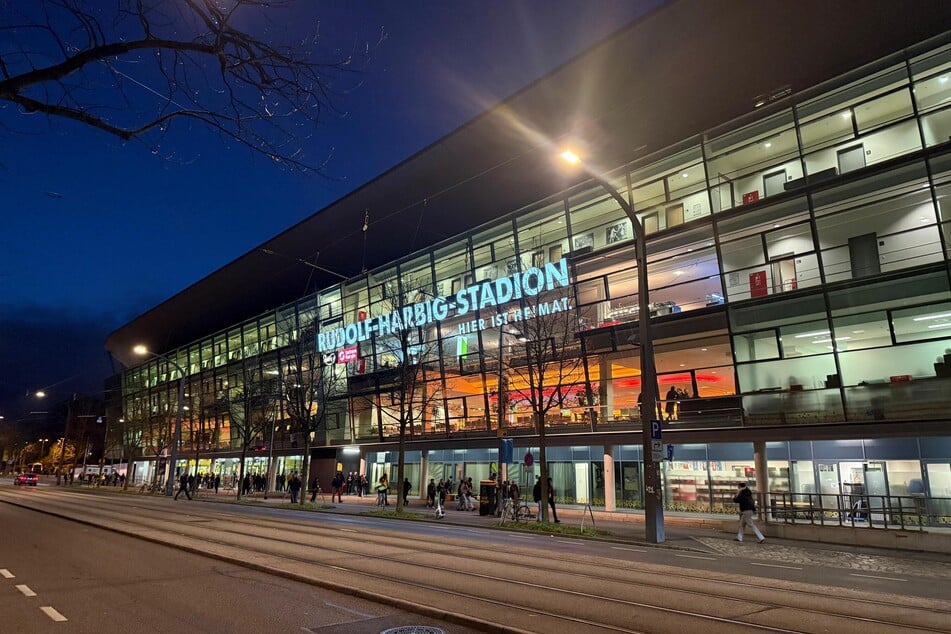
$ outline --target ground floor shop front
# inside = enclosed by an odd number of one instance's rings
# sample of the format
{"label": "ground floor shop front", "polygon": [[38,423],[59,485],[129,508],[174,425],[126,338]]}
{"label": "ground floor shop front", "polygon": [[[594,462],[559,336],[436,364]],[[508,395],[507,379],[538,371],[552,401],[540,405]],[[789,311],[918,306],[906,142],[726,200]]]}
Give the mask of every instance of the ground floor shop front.
{"label": "ground floor shop front", "polygon": [[[732,501],[738,482],[745,482],[760,492],[821,496],[826,508],[849,496],[873,496],[890,497],[920,496],[932,499],[932,506],[941,516],[951,516],[951,437],[839,440],[676,444],[668,446],[669,458],[661,463],[664,505],[667,510],[704,513],[733,513],[736,507]],[[547,446],[546,453],[557,503],[587,505],[608,511],[643,507],[642,454],[640,445]],[[516,481],[527,498],[539,472],[539,447],[515,445],[511,462],[499,466],[499,448],[460,447],[406,451],[404,477],[409,480],[411,497],[424,496],[428,480],[458,483],[465,477],[477,482],[496,478]],[[398,455],[395,451],[365,451],[356,447],[324,448],[314,449],[313,465],[321,465],[321,489],[329,492],[331,473],[362,476],[375,485],[386,474],[392,494],[402,489],[397,485]],[[289,475],[302,472],[303,455],[254,456],[246,458],[245,473],[265,480],[268,490],[279,489]],[[240,472],[240,457],[181,457],[175,473],[219,474],[222,488],[234,489]],[[131,471],[133,482],[140,483],[165,478],[165,463],[160,459],[134,462]]]}

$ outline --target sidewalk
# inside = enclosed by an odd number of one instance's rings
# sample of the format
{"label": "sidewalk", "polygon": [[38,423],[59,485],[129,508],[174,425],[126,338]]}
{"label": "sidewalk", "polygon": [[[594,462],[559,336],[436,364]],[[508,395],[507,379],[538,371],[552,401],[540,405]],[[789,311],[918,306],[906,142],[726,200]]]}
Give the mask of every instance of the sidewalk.
{"label": "sidewalk", "polygon": [[[579,528],[584,517],[584,528],[592,527],[592,513],[595,528],[611,534],[603,537],[587,537],[583,539],[598,539],[643,545],[721,553],[740,554],[757,545],[752,538],[741,544],[734,541],[737,518],[732,515],[722,515],[666,512],[664,522],[666,539],[662,545],[650,544],[646,541],[643,511],[627,511],[609,512],[594,510],[590,515],[584,507],[566,506],[556,509],[562,526]],[[777,547],[796,550],[800,559],[804,557],[803,552],[820,553],[851,553],[857,556],[888,556],[914,560],[945,562],[951,567],[951,558],[948,554],[837,543],[827,536],[823,539],[791,539],[778,536],[779,531],[787,525],[758,523],[766,535],[771,554],[775,556]],[[426,507],[425,501],[411,496],[405,510],[426,516],[426,520],[448,524],[499,529],[499,519],[496,515],[484,516],[477,511],[458,511],[455,502],[449,502],[445,507],[445,518],[436,521],[434,510]],[[368,496],[344,496],[344,502],[331,504],[329,494],[317,497],[317,505],[323,513],[358,515],[377,510],[375,493]],[[241,499],[249,503],[277,506],[290,503],[289,493],[270,492],[266,501],[260,492]],[[234,492],[220,490],[217,495],[201,490],[197,499],[208,501],[234,501]],[[842,529],[838,527],[804,527],[828,533]],[[396,510],[396,496],[390,494],[388,510]],[[885,530],[861,528],[854,531],[881,533]],[[518,524],[506,521],[506,528],[517,530]],[[941,535],[951,541],[951,535]],[[309,503],[304,505],[313,508]]]}

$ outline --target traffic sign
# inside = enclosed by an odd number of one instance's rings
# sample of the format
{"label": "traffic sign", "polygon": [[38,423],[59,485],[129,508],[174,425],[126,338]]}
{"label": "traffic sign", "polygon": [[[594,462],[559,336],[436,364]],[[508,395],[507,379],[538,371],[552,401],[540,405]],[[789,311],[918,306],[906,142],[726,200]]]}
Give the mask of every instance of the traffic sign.
{"label": "traffic sign", "polygon": [[651,440],[651,446],[652,460],[655,462],[661,462],[664,458],[664,448],[662,440]]}
{"label": "traffic sign", "polygon": [[662,431],[661,429],[662,421],[658,420],[650,420],[651,440],[661,440],[662,436]]}

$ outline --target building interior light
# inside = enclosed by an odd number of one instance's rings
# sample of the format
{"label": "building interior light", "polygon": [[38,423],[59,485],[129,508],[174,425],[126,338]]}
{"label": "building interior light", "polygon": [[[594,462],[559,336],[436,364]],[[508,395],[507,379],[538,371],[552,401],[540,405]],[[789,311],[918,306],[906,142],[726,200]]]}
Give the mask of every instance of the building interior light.
{"label": "building interior light", "polygon": [[687,172],[683,172],[685,173],[682,173],[682,177],[684,178],[688,178],[689,174]]}
{"label": "building interior light", "polygon": [[917,322],[935,319],[940,319],[947,318],[951,317],[951,312],[946,312],[937,314],[918,317],[913,318],[913,321]]}
{"label": "building interior light", "polygon": [[943,76],[939,77],[939,82],[944,83],[945,83],[948,81],[948,77],[946,76]]}
{"label": "building interior light", "polygon": [[766,141],[768,142],[764,143],[764,147],[768,149],[769,148],[771,148],[772,144],[773,143]]}
{"label": "building interior light", "polygon": [[929,325],[928,328],[931,329],[936,329],[947,328],[951,327],[951,323],[943,323],[941,324],[937,324]]}
{"label": "building interior light", "polygon": [[824,330],[822,331],[818,331],[800,334],[795,336],[795,338],[802,338],[815,337],[821,335],[826,335],[830,334],[830,330]]}
{"label": "building interior light", "polygon": [[850,119],[852,115],[851,116],[851,111],[846,111],[842,113],[841,114],[842,118],[845,119]]}
{"label": "building interior light", "polygon": [[705,352],[706,350],[707,352],[708,348],[701,348],[700,350]]}

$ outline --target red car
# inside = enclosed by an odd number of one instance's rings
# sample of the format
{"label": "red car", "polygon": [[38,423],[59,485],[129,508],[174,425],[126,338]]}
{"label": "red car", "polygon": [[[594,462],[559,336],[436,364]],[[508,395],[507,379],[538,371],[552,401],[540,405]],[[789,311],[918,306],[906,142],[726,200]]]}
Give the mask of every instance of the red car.
{"label": "red car", "polygon": [[15,477],[14,484],[18,486],[22,485],[37,486],[38,482],[38,475],[34,473],[20,473]]}

